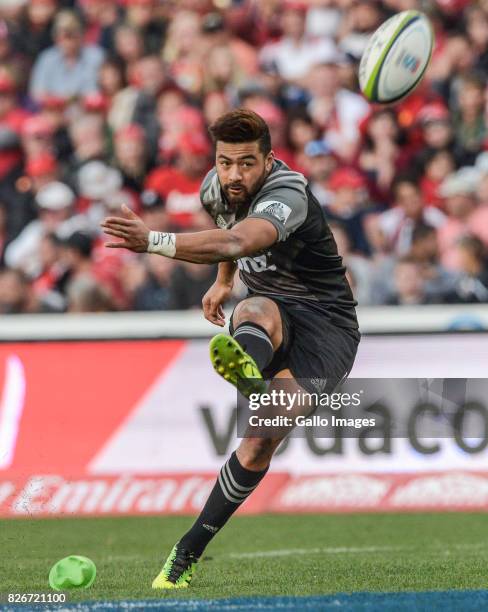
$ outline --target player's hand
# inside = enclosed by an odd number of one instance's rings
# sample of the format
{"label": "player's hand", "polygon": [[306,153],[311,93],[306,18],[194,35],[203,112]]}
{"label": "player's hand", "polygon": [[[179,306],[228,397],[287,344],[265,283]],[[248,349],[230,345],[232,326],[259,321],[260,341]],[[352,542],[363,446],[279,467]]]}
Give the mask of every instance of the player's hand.
{"label": "player's hand", "polygon": [[107,248],[125,248],[138,253],[146,252],[148,245],[149,228],[144,223],[141,218],[137,215],[125,205],[121,206],[122,217],[108,217],[100,224],[105,233],[121,239],[121,241],[104,243]]}
{"label": "player's hand", "polygon": [[202,300],[203,309],[205,318],[212,323],[221,327],[225,327],[225,316],[222,305],[229,299],[232,291],[232,286],[216,281],[209,289],[204,296]]}

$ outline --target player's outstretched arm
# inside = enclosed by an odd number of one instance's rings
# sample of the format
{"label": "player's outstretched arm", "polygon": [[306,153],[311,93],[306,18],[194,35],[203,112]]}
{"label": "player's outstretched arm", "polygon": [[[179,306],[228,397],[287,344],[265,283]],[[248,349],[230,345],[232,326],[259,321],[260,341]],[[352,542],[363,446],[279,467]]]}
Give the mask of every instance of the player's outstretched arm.
{"label": "player's outstretched arm", "polygon": [[273,223],[265,219],[247,218],[237,224],[230,230],[219,229],[190,233],[177,234],[164,232],[152,232],[137,215],[127,207],[123,205],[122,210],[123,217],[107,217],[101,225],[106,234],[122,239],[116,242],[109,242],[105,245],[110,248],[124,248],[137,252],[148,252],[195,263],[215,263],[225,261],[233,261],[245,256],[249,256],[269,247],[278,240],[278,232]]}

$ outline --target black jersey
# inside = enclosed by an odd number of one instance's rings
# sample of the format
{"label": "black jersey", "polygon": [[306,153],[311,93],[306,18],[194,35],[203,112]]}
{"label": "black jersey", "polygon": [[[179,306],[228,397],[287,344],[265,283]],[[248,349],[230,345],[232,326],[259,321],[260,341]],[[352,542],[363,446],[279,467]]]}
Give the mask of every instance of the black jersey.
{"label": "black jersey", "polygon": [[237,261],[241,279],[252,293],[290,300],[303,300],[321,310],[340,326],[358,328],[355,310],[356,303],[345,275],[345,270],[333,236],[320,205],[309,189],[306,178],[300,173],[292,171],[281,160],[275,160],[271,171],[260,190],[254,197],[243,218],[238,218],[222,192],[215,167],[208,173],[202,184],[200,193],[201,203],[219,227],[227,230],[245,217],[266,219],[274,225],[278,233],[277,241],[271,247],[251,257],[243,257]]}

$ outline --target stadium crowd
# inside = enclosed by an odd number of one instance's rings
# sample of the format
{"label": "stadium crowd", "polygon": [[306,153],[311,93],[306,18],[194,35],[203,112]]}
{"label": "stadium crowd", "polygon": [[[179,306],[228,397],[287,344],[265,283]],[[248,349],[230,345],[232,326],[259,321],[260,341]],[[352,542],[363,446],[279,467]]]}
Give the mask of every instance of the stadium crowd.
{"label": "stadium crowd", "polygon": [[[213,159],[206,126],[226,110],[243,105],[256,111],[269,123],[275,155],[308,177],[312,189],[327,214],[360,305],[488,302],[488,133],[487,128],[488,0],[307,0],[2,0],[0,7],[0,307],[2,313],[186,309],[200,306],[202,295],[215,276],[215,268],[105,248],[99,222],[126,203],[154,230],[194,231],[213,227],[199,202],[199,186]],[[422,9],[431,18],[437,39],[432,61],[422,84],[409,98],[394,107],[371,106],[358,92],[357,66],[370,34],[392,13],[411,8]]]}

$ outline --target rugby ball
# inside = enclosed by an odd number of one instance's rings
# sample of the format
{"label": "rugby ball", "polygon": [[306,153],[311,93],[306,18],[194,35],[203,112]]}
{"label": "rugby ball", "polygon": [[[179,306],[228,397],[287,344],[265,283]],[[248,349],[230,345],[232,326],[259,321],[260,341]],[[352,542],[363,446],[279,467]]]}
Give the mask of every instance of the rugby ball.
{"label": "rugby ball", "polygon": [[403,98],[413,91],[422,78],[429,63],[434,43],[433,31],[429,20],[423,13],[413,10],[408,10],[396,14],[381,25],[371,37],[362,56],[359,69],[359,81],[361,90],[366,98],[372,102],[387,104],[395,102]]}

